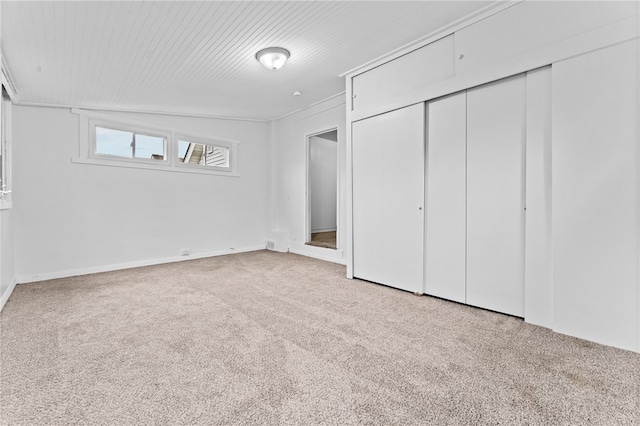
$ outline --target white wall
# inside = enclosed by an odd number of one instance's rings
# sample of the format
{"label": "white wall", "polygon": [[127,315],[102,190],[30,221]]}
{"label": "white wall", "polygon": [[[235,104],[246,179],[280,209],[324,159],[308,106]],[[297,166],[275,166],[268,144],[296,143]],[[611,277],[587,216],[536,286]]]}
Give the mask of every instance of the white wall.
{"label": "white wall", "polygon": [[78,155],[79,117],[66,109],[16,106],[14,110],[14,186],[16,274],[20,282],[179,259],[179,249],[190,248],[193,257],[260,248],[264,247],[266,223],[266,164],[268,127],[267,123],[122,113],[106,113],[112,115],[198,134],[206,134],[240,141],[238,157],[240,178],[72,163],[71,158]]}
{"label": "white wall", "polygon": [[552,218],[553,238],[554,330],[606,344],[640,352],[639,220],[640,216],[639,153],[640,89],[639,40],[633,40],[552,65],[553,179],[552,187],[553,199]]}
{"label": "white wall", "polygon": [[[345,242],[345,233],[342,226],[346,221],[346,184],[345,117],[344,96],[337,96],[312,107],[272,122],[269,178],[272,198],[270,205],[268,238],[276,242],[276,249],[294,252],[336,262],[343,263],[343,249]],[[326,249],[304,245],[306,238],[306,186],[307,172],[306,143],[307,137],[338,127],[338,185],[340,189],[338,195],[337,250]]]}
{"label": "white wall", "polygon": [[309,138],[309,188],[310,228],[311,232],[323,232],[336,230],[337,224],[337,150],[337,142],[319,137],[313,137]]}

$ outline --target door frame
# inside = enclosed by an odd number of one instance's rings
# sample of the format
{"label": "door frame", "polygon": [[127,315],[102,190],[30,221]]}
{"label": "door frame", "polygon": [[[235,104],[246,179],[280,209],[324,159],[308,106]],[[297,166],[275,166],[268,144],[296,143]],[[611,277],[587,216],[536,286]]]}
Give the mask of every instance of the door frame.
{"label": "door frame", "polygon": [[[323,129],[309,133],[305,133],[305,221],[305,239],[304,243],[311,241],[311,221],[310,178],[310,148],[311,138],[334,131],[338,132],[336,144],[339,149],[340,128],[337,123],[333,126],[328,126]],[[340,240],[341,231],[340,214],[340,173],[339,164],[340,150],[337,149],[335,161],[336,161],[336,237],[336,250],[341,249]]]}

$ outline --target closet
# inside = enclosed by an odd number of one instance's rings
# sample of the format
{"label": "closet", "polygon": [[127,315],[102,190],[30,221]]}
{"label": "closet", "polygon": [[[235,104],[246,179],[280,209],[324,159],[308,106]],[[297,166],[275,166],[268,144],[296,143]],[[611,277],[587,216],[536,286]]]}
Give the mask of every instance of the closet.
{"label": "closet", "polygon": [[415,105],[353,123],[353,197],[354,277],[418,293],[428,294],[517,316],[524,316],[524,204],[526,113],[526,75],[522,74],[422,104]]}
{"label": "closet", "polygon": [[418,293],[423,293],[424,155],[424,104],[421,103],[353,123],[352,133],[353,195],[353,273],[354,277]]}
{"label": "closet", "polygon": [[[640,351],[640,215],[639,34],[637,2],[536,2],[524,1],[485,16],[413,50],[390,53],[390,61],[368,63],[346,74],[347,120],[353,127],[347,142],[347,170],[351,180],[347,204],[347,275],[524,318],[527,323],[543,326],[565,334],[629,350]],[[396,135],[384,126],[385,121],[410,105],[424,111],[403,124]],[[404,159],[404,167],[392,170],[387,153],[405,151],[407,140],[398,136],[413,129],[413,155]],[[381,148],[374,153],[369,150],[376,138]],[[413,194],[402,203],[391,199]],[[418,213],[423,213],[423,222],[413,223]]]}

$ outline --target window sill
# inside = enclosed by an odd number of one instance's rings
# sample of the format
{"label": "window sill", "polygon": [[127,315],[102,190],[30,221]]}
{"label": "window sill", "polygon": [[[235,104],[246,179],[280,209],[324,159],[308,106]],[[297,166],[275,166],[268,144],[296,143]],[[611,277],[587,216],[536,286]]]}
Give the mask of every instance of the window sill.
{"label": "window sill", "polygon": [[12,209],[13,205],[12,200],[0,199],[0,210],[7,210]]}
{"label": "window sill", "polygon": [[71,157],[71,163],[118,167],[161,171],[168,172],[172,172],[198,174],[212,175],[232,177],[239,177],[239,173],[235,172],[227,172],[215,170],[207,170],[194,167],[174,166],[168,164],[158,165],[133,162],[129,162],[113,160],[86,158]]}

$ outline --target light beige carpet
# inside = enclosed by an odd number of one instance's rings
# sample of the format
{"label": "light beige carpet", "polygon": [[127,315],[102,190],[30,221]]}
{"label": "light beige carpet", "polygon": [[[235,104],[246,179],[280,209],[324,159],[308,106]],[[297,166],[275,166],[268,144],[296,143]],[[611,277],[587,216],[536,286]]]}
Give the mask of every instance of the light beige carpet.
{"label": "light beige carpet", "polygon": [[432,424],[629,425],[640,423],[640,355],[560,335],[511,317],[347,278],[344,267],[295,255],[261,251],[17,286],[1,315],[0,422],[5,425],[243,424],[268,425]]}

